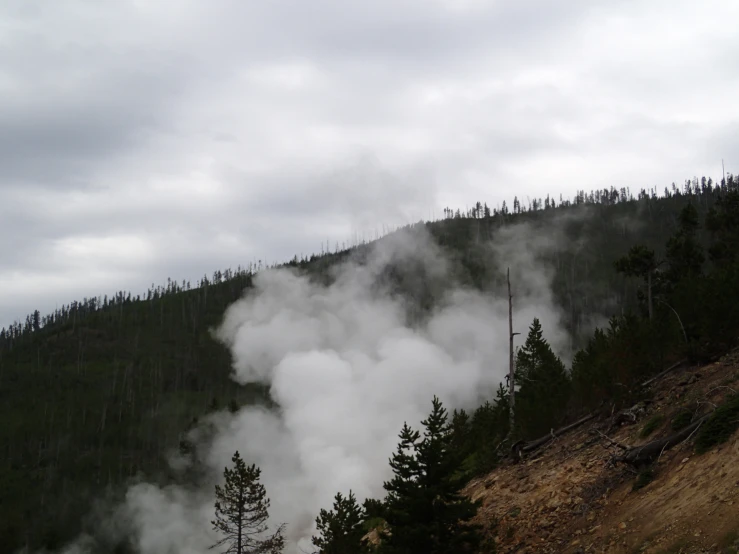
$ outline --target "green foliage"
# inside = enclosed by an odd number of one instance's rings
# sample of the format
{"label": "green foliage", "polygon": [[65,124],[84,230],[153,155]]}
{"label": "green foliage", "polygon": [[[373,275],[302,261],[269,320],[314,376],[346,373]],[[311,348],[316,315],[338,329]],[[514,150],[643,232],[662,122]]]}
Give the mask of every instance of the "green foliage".
{"label": "green foliage", "polygon": [[664,422],[665,418],[663,414],[656,414],[649,419],[644,425],[639,433],[639,437],[643,439],[648,437],[655,431],[661,427]]}
{"label": "green foliage", "polygon": [[656,270],[658,263],[656,260],[654,250],[650,249],[645,246],[640,244],[631,247],[627,255],[615,261],[614,266],[617,271],[626,275],[645,278]]}
{"label": "green foliage", "polygon": [[571,384],[565,366],[553,352],[544,337],[540,321],[535,318],[531,324],[525,344],[518,352],[516,362],[516,383],[521,386],[516,395],[515,420],[517,435],[529,439],[541,436],[560,426],[564,418],[571,390]]}
{"label": "green foliage", "polygon": [[121,301],[95,310],[79,307],[69,314],[31,334],[0,347],[0,465],[0,472],[12,486],[0,491],[0,542],[11,552],[27,543],[31,549],[42,548],[41,537],[56,537],[62,544],[70,541],[82,530],[94,532],[94,528],[80,528],[92,502],[106,491],[117,495],[128,480],[140,474],[162,484],[185,476],[173,473],[167,462],[167,452],[177,447],[193,421],[211,411],[213,397],[249,404],[271,404],[266,388],[260,385],[241,386],[231,380],[231,360],[228,350],[214,339],[206,329],[218,325],[227,306],[239,298],[250,283],[249,276],[234,276],[229,280],[195,289],[156,293],[151,300],[136,300],[120,294]]}
{"label": "green foliage", "polygon": [[318,549],[319,554],[343,554],[349,552],[359,554],[369,552],[369,548],[362,538],[366,532],[363,523],[366,517],[363,508],[357,503],[355,495],[350,491],[348,497],[343,497],[339,492],[335,497],[332,511],[327,511],[323,508],[316,520],[318,535],[313,537],[312,542]]}
{"label": "green foliage", "polygon": [[[102,490],[120,494],[130,478],[140,474],[164,484],[178,479],[198,483],[203,472],[172,473],[165,453],[177,448],[192,423],[214,409],[236,410],[247,404],[271,403],[264,386],[242,387],[232,382],[230,353],[208,331],[219,324],[226,308],[251,288],[253,273],[263,268],[262,262],[246,269],[217,271],[193,284],[169,280],[166,287],[153,287],[142,296],[119,292],[108,298],[86,298],[44,315],[36,311],[0,332],[0,543],[10,552],[25,546],[32,550],[63,544],[83,530],[80,522]],[[687,355],[694,361],[710,360],[735,345],[739,331],[739,179],[731,175],[722,183],[695,179],[658,196],[656,189],[632,195],[626,188],[580,192],[571,200],[534,199],[526,206],[516,198],[510,210],[478,203],[467,212],[445,210],[445,220],[409,226],[403,232],[428,232],[448,262],[448,274],[427,272],[421,264],[396,259],[380,280],[384,291],[407,299],[409,322],[421,322],[447,292],[460,285],[495,293],[505,290],[504,259],[488,245],[513,224],[523,224],[533,238],[558,234],[564,239],[537,254],[539,263],[551,272],[553,298],[564,314],[562,326],[572,337],[573,362],[568,414],[633,402],[640,381]],[[497,397],[460,419],[453,433],[464,462],[454,473],[461,480],[491,469],[497,462],[497,448],[508,433],[507,392],[500,389]],[[655,271],[653,321],[643,318],[644,284],[614,271],[614,262],[637,243],[667,261],[667,272]],[[369,245],[338,249],[334,252],[292,260],[287,265],[326,285],[334,280],[336,264],[350,259],[363,264],[370,250]],[[700,278],[671,267],[692,267],[697,247],[708,249],[710,264],[704,264]],[[590,316],[619,314],[593,334]],[[193,458],[192,445],[185,444],[183,455]],[[687,345],[675,312],[687,332]]]}
{"label": "green foliage", "polygon": [[637,491],[645,487],[654,480],[655,476],[656,476],[654,468],[648,467],[639,472],[632,487],[632,491]]}
{"label": "green foliage", "polygon": [[273,534],[267,534],[268,529],[267,522],[269,516],[268,511],[270,503],[264,486],[259,481],[261,470],[254,465],[247,466],[237,451],[232,458],[234,468],[224,468],[224,486],[215,485],[215,518],[212,522],[213,528],[222,538],[210,548],[225,547],[224,554],[244,554],[254,552],[269,554],[276,554],[282,552],[284,545],[284,525],[279,526]]}
{"label": "green foliage", "polygon": [[696,451],[699,453],[704,453],[714,446],[724,443],[734,434],[739,427],[739,395],[733,395],[723,404],[717,408],[709,418],[701,426],[695,441]]}
{"label": "green foliage", "polygon": [[370,517],[372,518],[365,519],[363,523],[362,522],[362,527],[364,534],[368,533],[373,530],[382,528],[386,524],[385,520],[381,517]]}
{"label": "green foliage", "polygon": [[706,218],[706,225],[711,235],[710,257],[713,263],[713,271],[702,279],[693,280],[674,295],[674,303],[679,304],[687,303],[692,310],[691,317],[691,354],[694,359],[703,361],[712,359],[736,343],[739,324],[739,231],[739,190],[731,190],[718,199],[715,206],[710,209]]}
{"label": "green foliage", "polygon": [[572,366],[573,397],[575,407],[580,410],[593,410],[606,401],[616,406],[622,406],[634,400],[635,391],[644,379],[662,369],[682,354],[678,349],[683,343],[677,323],[663,312],[659,312],[653,321],[630,314],[612,318],[606,330],[597,329],[585,348],[575,355]]}
{"label": "green foliage", "polygon": [[381,548],[384,554],[438,554],[452,552],[474,552],[480,541],[478,527],[470,523],[477,510],[477,505],[459,494],[464,483],[454,477],[460,465],[459,455],[451,446],[451,435],[447,421],[447,413],[438,399],[434,397],[432,413],[422,423],[425,429],[423,437],[406,424],[401,429],[399,446],[389,462],[395,476],[383,485],[387,492],[385,518],[390,528],[388,533],[384,533]]}
{"label": "green foliage", "polygon": [[493,402],[486,402],[477,408],[470,417],[465,411],[453,411],[450,427],[450,439],[453,447],[463,461],[456,475],[461,479],[466,481],[475,476],[489,472],[497,465],[499,452],[497,448],[507,435],[509,426],[508,391],[500,384]]}
{"label": "green foliage", "polygon": [[371,519],[376,518],[383,519],[385,512],[385,506],[383,502],[377,499],[367,498],[364,502],[362,506],[365,514],[366,519]]}
{"label": "green foliage", "polygon": [[688,539],[684,538],[679,538],[673,542],[666,548],[658,551],[658,554],[684,554],[691,545]]}
{"label": "green foliage", "polygon": [[679,227],[676,233],[666,242],[666,260],[669,265],[667,276],[668,281],[676,283],[682,280],[693,280],[700,277],[705,259],[703,249],[698,240],[699,219],[697,211],[692,204],[687,204],[679,214]]}
{"label": "green foliage", "polygon": [[718,542],[718,545],[721,550],[721,554],[736,554],[739,550],[739,530],[735,529],[728,532],[724,534]]}
{"label": "green foliage", "polygon": [[615,261],[614,266],[618,272],[628,276],[641,277],[644,281],[646,286],[647,302],[647,311],[650,321],[653,317],[653,288],[655,277],[655,273],[660,265],[656,258],[653,250],[642,244],[638,244],[631,247],[627,255]]}
{"label": "green foliage", "polygon": [[693,417],[693,413],[686,410],[678,413],[671,421],[671,429],[674,431],[678,431],[688,426],[692,421]]}
{"label": "green foliage", "polygon": [[720,267],[731,266],[739,256],[739,190],[733,190],[718,199],[716,206],[710,209],[706,218],[706,226],[713,234],[713,243],[709,250],[711,260]]}

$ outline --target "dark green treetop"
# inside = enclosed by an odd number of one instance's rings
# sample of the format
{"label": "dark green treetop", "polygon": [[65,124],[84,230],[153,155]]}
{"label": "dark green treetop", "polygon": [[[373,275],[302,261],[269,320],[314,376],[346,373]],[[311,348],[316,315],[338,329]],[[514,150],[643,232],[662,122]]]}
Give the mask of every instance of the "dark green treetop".
{"label": "dark green treetop", "polygon": [[259,482],[261,471],[256,465],[247,466],[237,451],[232,458],[234,468],[224,468],[224,486],[215,485],[215,518],[212,522],[213,527],[223,538],[210,548],[226,547],[222,554],[241,554],[252,553],[275,554],[283,551],[284,545],[284,525],[280,525],[274,533],[268,534],[267,520],[269,516],[268,511],[270,503],[264,485]]}

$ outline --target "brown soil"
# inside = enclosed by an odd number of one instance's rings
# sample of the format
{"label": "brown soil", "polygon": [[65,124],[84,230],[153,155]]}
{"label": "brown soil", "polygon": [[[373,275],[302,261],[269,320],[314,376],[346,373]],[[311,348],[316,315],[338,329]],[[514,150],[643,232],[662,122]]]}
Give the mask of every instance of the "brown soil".
{"label": "brown soil", "polygon": [[[465,490],[469,497],[483,501],[477,517],[498,543],[498,551],[504,553],[611,553],[615,554],[698,553],[731,553],[739,549],[739,434],[735,434],[728,442],[701,456],[694,454],[691,439],[663,453],[654,467],[654,479],[638,491],[631,490],[637,477],[635,469],[611,461],[620,450],[601,438],[595,429],[605,432],[608,424],[602,420],[591,422],[549,443],[518,464],[503,465],[488,475],[471,482]],[[652,385],[652,402],[636,424],[623,426],[613,431],[609,437],[622,445],[636,446],[671,434],[670,421],[679,412],[688,409],[700,414],[721,403],[732,390],[739,391],[739,353],[735,352],[712,365],[676,370]],[[647,438],[639,438],[644,424],[656,415],[663,415],[661,425]]]}

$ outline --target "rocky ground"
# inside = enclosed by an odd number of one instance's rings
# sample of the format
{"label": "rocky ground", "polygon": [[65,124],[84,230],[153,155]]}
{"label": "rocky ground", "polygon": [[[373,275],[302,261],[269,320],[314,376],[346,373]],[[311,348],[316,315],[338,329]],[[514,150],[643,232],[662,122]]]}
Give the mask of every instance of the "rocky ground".
{"label": "rocky ground", "polygon": [[[536,553],[729,553],[739,551],[739,432],[725,443],[702,455],[694,454],[694,435],[673,448],[663,451],[650,473],[613,461],[622,450],[616,445],[637,446],[674,433],[670,424],[677,414],[689,410],[696,414],[707,413],[733,391],[739,391],[739,352],[734,352],[710,366],[677,368],[651,385],[648,401],[635,407],[634,418],[625,417],[622,424],[613,429],[612,418],[593,420],[542,447],[517,464],[505,464],[486,476],[472,481],[465,490],[468,495],[483,502],[477,517],[496,538],[499,553]],[[646,425],[655,429],[644,438]],[[637,481],[645,486],[634,491]]]}

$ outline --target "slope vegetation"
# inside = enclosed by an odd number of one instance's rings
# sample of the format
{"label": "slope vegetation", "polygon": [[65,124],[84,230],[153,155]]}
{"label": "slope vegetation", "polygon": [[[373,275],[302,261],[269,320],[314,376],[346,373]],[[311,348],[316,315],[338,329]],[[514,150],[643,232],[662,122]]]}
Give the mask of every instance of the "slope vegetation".
{"label": "slope vegetation", "polygon": [[[9,552],[20,546],[58,548],[78,533],[93,498],[119,494],[129,480],[143,473],[148,480],[170,480],[166,456],[172,448],[188,448],[180,439],[205,413],[227,407],[234,410],[244,403],[271,402],[261,386],[241,387],[230,380],[231,362],[227,349],[213,338],[210,330],[219,324],[227,307],[250,289],[255,266],[244,269],[217,271],[195,283],[172,281],[137,295],[121,291],[110,297],[92,297],[66,305],[50,314],[31,313],[26,319],[0,331],[0,493],[0,542]],[[479,205],[465,214],[449,211],[445,220],[423,224],[449,260],[453,283],[437,283],[397,261],[397,271],[390,265],[383,278],[405,297],[419,319],[431,309],[445,287],[462,285],[497,294],[504,289],[504,273],[500,265],[545,238],[534,262],[546,276],[556,303],[566,315],[562,323],[572,338],[569,355],[589,343],[596,314],[600,319],[644,307],[637,294],[644,287],[637,281],[614,272],[613,263],[638,241],[662,255],[666,241],[678,228],[680,213],[688,203],[694,206],[701,221],[726,193],[739,187],[739,179],[730,176],[729,183],[687,182],[684,191],[674,189],[662,197],[643,191],[635,199],[624,189],[581,194],[572,202],[535,202],[525,210],[517,202],[514,212]],[[335,265],[351,257],[360,264],[371,246],[361,246],[287,263],[321,282],[331,282]],[[664,359],[666,347],[659,343],[646,368],[634,367],[632,373],[651,370]],[[714,302],[719,309],[732,304],[733,295],[715,295]],[[601,374],[583,372],[578,386],[586,387]],[[598,389],[604,397],[616,394],[617,381]],[[697,231],[698,241],[707,245],[710,236],[702,228]],[[585,357],[581,367],[607,371]],[[693,332],[697,338],[714,331],[704,325]],[[673,323],[664,326],[672,341],[678,332]],[[631,368],[635,359],[624,356],[620,363]],[[721,229],[734,234],[730,217]],[[597,358],[600,338],[591,348]],[[507,251],[500,252],[501,241],[507,241]],[[731,337],[734,329],[720,330]]]}
{"label": "slope vegetation", "polygon": [[702,366],[686,365],[664,376],[645,390],[643,400],[629,412],[634,418],[617,418],[605,414],[570,432],[551,441],[516,464],[505,464],[488,474],[469,483],[465,491],[471,498],[483,502],[477,517],[497,539],[500,552],[585,553],[736,553],[739,546],[739,433],[731,434],[725,443],[710,446],[704,454],[696,453],[696,440],[705,440],[705,424],[683,442],[662,452],[653,464],[637,468],[616,461],[623,451],[616,444],[635,447],[674,433],[676,428],[726,402],[739,388],[739,352],[735,351],[714,363]]}

